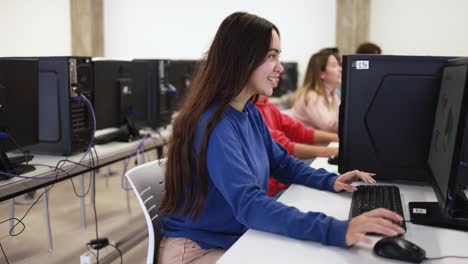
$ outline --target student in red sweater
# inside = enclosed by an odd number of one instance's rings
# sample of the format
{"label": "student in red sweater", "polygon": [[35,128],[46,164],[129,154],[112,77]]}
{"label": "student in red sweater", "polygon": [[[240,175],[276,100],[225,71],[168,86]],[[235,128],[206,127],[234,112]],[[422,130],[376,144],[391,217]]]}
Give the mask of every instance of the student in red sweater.
{"label": "student in red sweater", "polygon": [[[318,157],[328,157],[338,155],[338,148],[323,146],[333,141],[337,142],[338,138],[337,134],[318,130],[306,126],[300,121],[296,120],[281,112],[278,107],[269,101],[268,97],[264,96],[260,96],[255,103],[256,107],[259,109],[264,120],[267,125],[273,139],[286,148],[289,154],[301,159],[310,159]],[[269,178],[269,194],[270,196],[274,195],[280,191],[288,187],[272,178]]]}

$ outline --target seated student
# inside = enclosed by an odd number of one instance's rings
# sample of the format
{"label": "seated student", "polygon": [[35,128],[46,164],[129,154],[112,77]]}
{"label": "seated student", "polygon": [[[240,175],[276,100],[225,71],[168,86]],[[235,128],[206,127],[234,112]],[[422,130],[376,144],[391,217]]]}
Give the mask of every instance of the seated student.
{"label": "seated student", "polygon": [[323,48],[318,52],[321,53],[331,53],[336,54],[336,58],[337,58],[341,66],[341,60],[342,62],[340,52],[338,47],[325,47],[327,48]]}
{"label": "seated student", "polygon": [[381,54],[382,52],[381,48],[377,45],[373,43],[369,42],[366,42],[359,45],[356,51],[356,54]]}
{"label": "seated student", "polygon": [[329,50],[325,50],[315,54],[310,58],[302,88],[297,90],[293,103],[292,112],[292,116],[307,125],[322,130],[337,133],[338,131],[339,111],[340,99],[334,90],[341,85],[341,67],[340,60],[336,52]]}
{"label": "seated student", "polygon": [[173,124],[173,134],[169,144],[168,158],[166,166],[165,195],[160,208],[165,215],[162,231],[163,237],[159,249],[160,263],[213,263],[243,235],[247,229],[252,228],[295,238],[320,242],[324,244],[346,248],[360,241],[371,243],[371,239],[364,234],[371,232],[392,236],[403,232],[402,228],[383,218],[398,221],[402,218],[391,211],[380,208],[351,219],[342,221],[318,212],[301,212],[296,208],[285,205],[267,196],[269,174],[286,184],[296,183],[333,192],[352,191],[356,189],[351,183],[357,180],[374,183],[373,174],[357,171],[348,172],[339,176],[321,169],[315,169],[289,155],[286,150],[273,140],[258,110],[249,99],[256,94],[270,96],[283,68],[279,61],[281,46],[277,27],[265,19],[246,13],[237,12],[228,16],[221,24],[186,97],[180,111]]}
{"label": "seated student", "polygon": [[[342,57],[340,54],[339,48],[337,47],[326,47],[328,48],[324,48],[319,51],[321,53],[325,53],[327,52],[336,54],[336,58],[337,58],[340,65],[342,64]],[[339,85],[337,88],[336,86],[335,92],[339,99],[340,98],[341,100],[341,88]]]}
{"label": "seated student", "polygon": [[[312,159],[318,157],[328,157],[338,155],[338,148],[334,147],[320,146],[315,146],[311,144],[327,144],[333,141],[338,142],[338,134],[313,129],[304,125],[301,121],[295,120],[287,115],[281,113],[278,107],[269,101],[268,97],[261,95],[254,99],[255,105],[259,110],[271,134],[272,138],[286,148],[289,154],[303,160]],[[272,196],[288,187],[270,176],[269,183],[268,195]]]}

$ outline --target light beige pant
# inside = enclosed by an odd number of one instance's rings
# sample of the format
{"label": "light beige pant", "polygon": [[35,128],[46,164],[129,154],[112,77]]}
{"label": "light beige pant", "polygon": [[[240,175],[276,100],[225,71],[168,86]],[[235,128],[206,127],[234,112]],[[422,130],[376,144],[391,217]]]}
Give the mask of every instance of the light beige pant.
{"label": "light beige pant", "polygon": [[196,243],[191,240],[184,238],[180,238],[164,237],[161,241],[159,249],[159,256],[158,263],[161,264],[214,264],[225,252],[225,250],[219,249],[213,249],[205,250],[199,247]]}

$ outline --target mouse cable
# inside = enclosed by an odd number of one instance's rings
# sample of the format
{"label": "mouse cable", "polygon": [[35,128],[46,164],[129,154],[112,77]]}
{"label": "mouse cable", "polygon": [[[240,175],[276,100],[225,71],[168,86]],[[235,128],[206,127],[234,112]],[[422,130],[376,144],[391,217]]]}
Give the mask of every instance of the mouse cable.
{"label": "mouse cable", "polygon": [[[92,184],[91,178],[90,178],[87,189],[83,195],[79,194],[78,193],[76,189],[75,184],[73,180],[73,177],[70,177],[69,179],[72,185],[75,196],[79,198],[83,198],[86,197],[89,193],[91,189],[91,182]],[[66,159],[64,160],[59,161],[64,163],[68,162],[74,164],[78,166],[81,166],[91,170],[91,174],[95,173],[95,169],[93,169],[94,165],[88,166],[82,164]],[[90,158],[91,156],[90,162],[93,158],[93,154],[94,153],[90,152]],[[92,178],[92,175],[91,176]]]}
{"label": "mouse cable", "polygon": [[10,263],[5,252],[1,243],[0,241],[0,248],[2,252],[7,264],[9,264]]}
{"label": "mouse cable", "polygon": [[[19,219],[15,217],[11,218],[9,218],[0,222],[0,224],[2,224],[11,220],[16,220],[17,222],[13,225],[9,231],[9,235],[12,236],[17,236],[21,234],[25,229],[26,227],[22,220],[27,216],[30,211],[38,202],[43,196],[46,192],[50,191],[54,186],[56,184],[52,184],[52,185],[46,187],[45,189],[35,200],[26,211],[23,216]],[[57,163],[54,171],[57,176],[59,171],[63,171],[62,167],[63,165],[59,167]],[[21,224],[22,228],[19,232],[15,233],[14,231],[19,224]]]}
{"label": "mouse cable", "polygon": [[431,258],[426,257],[425,260],[435,260],[447,258],[453,258],[468,259],[468,256],[463,256],[447,255],[449,256],[433,257],[429,257]]}
{"label": "mouse cable", "polygon": [[[449,255],[447,256],[433,257],[429,258],[425,258],[425,260],[436,260],[446,258],[455,258],[468,259],[468,256],[461,256]],[[411,220],[405,220],[405,222],[411,222]]]}
{"label": "mouse cable", "polygon": [[[17,236],[19,235],[25,230],[26,226],[22,220],[28,215],[29,211],[33,208],[46,192],[50,191],[54,186],[54,184],[44,190],[36,199],[30,206],[22,217],[19,219],[15,217],[11,218],[9,218],[0,222],[0,224],[2,224],[11,220],[15,220],[17,221],[9,231],[9,235],[12,236]],[[5,259],[7,264],[9,264],[10,263],[8,259],[5,251],[1,243],[0,244],[0,248]],[[55,171],[57,176],[59,170],[64,171],[62,168],[63,165],[59,167],[57,163],[57,166],[55,166]],[[22,228],[18,233],[14,233],[15,228],[19,225],[17,224],[22,224]],[[41,166],[45,166],[50,167],[47,165],[42,165],[41,163]]]}
{"label": "mouse cable", "polygon": [[110,246],[116,249],[116,250],[119,254],[120,258],[120,263],[123,264],[123,255],[121,250],[115,245],[109,243],[108,246]]}

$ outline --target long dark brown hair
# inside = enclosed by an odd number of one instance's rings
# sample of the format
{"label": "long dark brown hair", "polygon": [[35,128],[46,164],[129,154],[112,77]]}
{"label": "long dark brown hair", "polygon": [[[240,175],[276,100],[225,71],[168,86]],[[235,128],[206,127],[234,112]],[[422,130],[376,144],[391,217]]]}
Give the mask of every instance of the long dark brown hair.
{"label": "long dark brown hair", "polygon": [[[270,47],[273,29],[279,34],[277,27],[267,20],[248,13],[237,12],[230,15],[222,22],[208,51],[198,66],[190,88],[184,100],[179,114],[173,122],[173,134],[169,143],[168,158],[166,169],[166,193],[160,208],[163,212],[170,214],[182,209],[181,213],[185,215],[190,214],[195,220],[201,212],[207,193],[207,182],[208,172],[206,162],[206,154],[210,133],[223,116],[225,108],[241,91],[246,85],[251,74],[265,59]],[[216,109],[211,118],[207,123],[198,153],[195,150],[195,136],[201,115],[212,105],[216,105]],[[198,154],[198,161],[194,155]]]}

